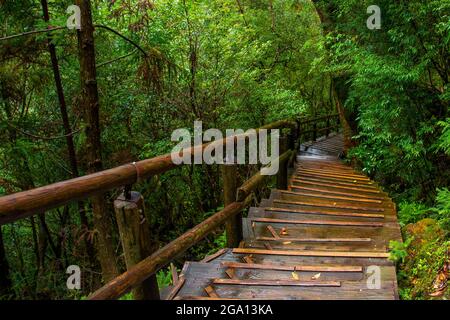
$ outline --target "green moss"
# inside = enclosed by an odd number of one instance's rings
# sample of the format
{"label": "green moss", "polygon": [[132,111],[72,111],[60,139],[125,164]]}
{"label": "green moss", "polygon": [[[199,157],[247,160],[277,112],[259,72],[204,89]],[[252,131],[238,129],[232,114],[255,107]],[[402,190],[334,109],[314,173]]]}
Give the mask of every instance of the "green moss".
{"label": "green moss", "polygon": [[[407,255],[403,261],[399,266],[399,273],[400,295],[402,299],[431,299],[429,294],[435,291],[433,288],[433,282],[441,269],[448,260],[448,255],[450,248],[450,242],[445,239],[444,232],[436,220],[430,219],[423,219],[416,223],[407,225],[403,230],[404,234],[405,242],[409,242],[407,249]],[[450,297],[450,292],[447,288],[447,292],[438,299]]]}

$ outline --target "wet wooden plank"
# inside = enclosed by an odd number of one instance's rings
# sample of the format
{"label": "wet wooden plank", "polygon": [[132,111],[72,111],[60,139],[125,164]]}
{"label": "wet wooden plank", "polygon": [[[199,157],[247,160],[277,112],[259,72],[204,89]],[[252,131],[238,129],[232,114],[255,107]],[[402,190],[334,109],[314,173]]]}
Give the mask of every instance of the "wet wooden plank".
{"label": "wet wooden plank", "polygon": [[366,213],[344,212],[330,211],[308,210],[300,210],[281,208],[268,207],[263,209],[267,211],[278,212],[294,213],[305,214],[326,215],[335,216],[352,217],[373,218],[380,218],[382,219],[386,216],[383,214],[374,214]]}
{"label": "wet wooden plank", "polygon": [[320,207],[333,208],[345,209],[352,210],[371,211],[374,212],[381,212],[385,211],[385,209],[380,207],[360,206],[352,205],[345,205],[334,203],[317,202],[307,201],[295,201],[279,199],[275,199],[274,203],[284,204],[288,204],[302,206]]}
{"label": "wet wooden plank", "polygon": [[288,271],[298,271],[321,272],[363,272],[363,266],[335,266],[327,265],[329,266],[299,265],[285,265],[263,264],[251,264],[232,262],[222,262],[221,264],[226,267],[232,268],[247,269],[269,270]]}
{"label": "wet wooden plank", "polygon": [[178,281],[174,286],[173,288],[168,294],[166,298],[168,300],[172,300],[178,293],[181,289],[185,283],[186,280],[184,276],[180,276],[179,280]]}
{"label": "wet wooden plank", "polygon": [[205,291],[211,299],[212,298],[221,298],[217,294],[212,286],[208,286],[204,289]]}
{"label": "wet wooden plank", "polygon": [[[339,185],[327,183],[309,181],[305,179],[292,179],[291,182],[301,184],[320,186],[332,189],[347,190],[355,191],[359,191],[365,193],[371,193],[378,194],[382,193],[381,191],[375,188],[370,188],[372,189],[360,187],[353,187],[353,185],[348,186],[344,185]],[[292,185],[293,188],[296,185]]]}
{"label": "wet wooden plank", "polygon": [[[333,226],[351,226],[356,227],[354,226],[361,227],[383,227],[385,224],[378,222],[374,222],[340,221],[314,220],[293,220],[285,219],[263,218],[252,218],[251,220],[255,222],[264,223],[292,224],[320,225]],[[274,227],[268,226],[269,227],[273,228]]]}
{"label": "wet wooden plank", "polygon": [[308,281],[288,280],[274,280],[252,279],[214,279],[211,283],[218,285],[235,285],[258,286],[289,286],[312,287],[337,287],[341,286],[341,282],[333,281],[312,281],[306,282]]}
{"label": "wet wooden plank", "polygon": [[[370,238],[298,238],[286,237],[280,238],[260,237],[256,237],[256,240],[263,241],[276,241],[283,242],[284,245],[286,241],[287,242],[323,242],[344,243],[352,243],[359,242],[357,243],[366,242],[370,242],[373,240]],[[272,246],[270,250],[274,250]]]}
{"label": "wet wooden plank", "polygon": [[388,258],[390,253],[380,252],[351,252],[329,251],[312,251],[305,250],[301,251],[287,250],[268,250],[256,249],[240,248],[236,248],[231,251],[236,254],[269,255],[301,256],[327,257],[346,257],[350,258],[354,257],[359,258]]}
{"label": "wet wooden plank", "polygon": [[387,199],[384,197],[368,195],[363,194],[359,193],[349,192],[345,192],[332,190],[328,190],[323,188],[316,187],[318,188],[305,187],[301,186],[290,185],[290,188],[296,190],[304,190],[308,192],[315,192],[323,194],[338,195],[348,196],[355,197],[363,199],[385,200]]}
{"label": "wet wooden plank", "polygon": [[229,250],[225,248],[226,249],[221,249],[219,250],[215,253],[204,258],[201,262],[208,262],[212,261],[220,256],[224,254]]}
{"label": "wet wooden plank", "polygon": [[333,196],[316,194],[306,193],[293,192],[291,191],[280,190],[281,193],[285,194],[296,195],[304,197],[309,197],[325,199],[338,200],[345,200],[351,202],[373,203],[380,204],[383,202],[380,200],[363,199],[357,198],[338,196]]}

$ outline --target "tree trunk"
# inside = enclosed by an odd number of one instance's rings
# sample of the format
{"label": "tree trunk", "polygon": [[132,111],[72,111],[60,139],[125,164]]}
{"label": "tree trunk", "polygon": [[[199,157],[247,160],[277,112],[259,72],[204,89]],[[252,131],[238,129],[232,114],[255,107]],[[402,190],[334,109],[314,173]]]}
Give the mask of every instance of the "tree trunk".
{"label": "tree trunk", "polygon": [[[76,3],[81,9],[81,29],[78,33],[79,56],[80,64],[81,96],[81,105],[84,115],[84,120],[86,127],[86,142],[88,166],[89,173],[100,171],[103,169],[102,162],[101,150],[99,114],[99,101],[96,77],[95,49],[94,42],[94,29],[92,21],[91,8],[90,0],[77,0]],[[109,281],[118,275],[118,270],[115,257],[111,235],[112,233],[112,227],[110,217],[106,203],[105,194],[92,197],[94,227],[98,233],[97,242],[97,251],[102,270],[103,281]]]}
{"label": "tree trunk", "polygon": [[[356,115],[350,115],[346,114],[343,104],[346,100],[349,87],[346,77],[338,77],[331,75],[331,84],[332,98],[334,101],[343,128],[344,140],[344,152],[345,152],[354,145],[352,141],[353,129],[356,128]],[[324,4],[319,0],[312,0],[321,23],[325,35],[332,31],[335,23],[333,12],[336,11],[332,4]]]}
{"label": "tree trunk", "polygon": [[12,289],[12,284],[10,276],[10,271],[8,262],[6,258],[6,256],[3,239],[2,231],[0,225],[0,300],[5,297],[7,298],[12,292],[11,287]]}
{"label": "tree trunk", "polygon": [[[78,177],[79,175],[77,160],[71,127],[68,115],[65,97],[59,68],[55,45],[52,42],[50,34],[48,37],[48,49],[50,54],[56,89],[58,97],[61,116],[63,124],[64,132],[66,139],[67,148],[72,175],[72,179]],[[93,245],[85,235],[84,241],[91,269],[96,265],[95,252]],[[89,230],[89,222],[84,209],[84,203],[80,200],[77,204],[82,228]],[[41,0],[44,21],[48,22],[50,20],[47,0]]]}

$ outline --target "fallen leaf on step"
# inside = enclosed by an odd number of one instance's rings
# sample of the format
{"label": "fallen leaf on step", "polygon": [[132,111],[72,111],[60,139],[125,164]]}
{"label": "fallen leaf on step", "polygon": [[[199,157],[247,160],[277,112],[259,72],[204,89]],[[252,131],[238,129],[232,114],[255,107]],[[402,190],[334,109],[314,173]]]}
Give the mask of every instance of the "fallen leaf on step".
{"label": "fallen leaf on step", "polygon": [[290,241],[286,241],[281,244],[287,245],[293,243]]}
{"label": "fallen leaf on step", "polygon": [[288,235],[288,233],[286,228],[282,228],[280,234],[283,235]]}
{"label": "fallen leaf on step", "polygon": [[316,280],[320,278],[321,274],[322,273],[317,273],[319,274],[315,274],[312,278],[312,280]]}
{"label": "fallen leaf on step", "polygon": [[292,272],[292,275],[293,279],[298,280],[299,280],[299,278],[296,272]]}

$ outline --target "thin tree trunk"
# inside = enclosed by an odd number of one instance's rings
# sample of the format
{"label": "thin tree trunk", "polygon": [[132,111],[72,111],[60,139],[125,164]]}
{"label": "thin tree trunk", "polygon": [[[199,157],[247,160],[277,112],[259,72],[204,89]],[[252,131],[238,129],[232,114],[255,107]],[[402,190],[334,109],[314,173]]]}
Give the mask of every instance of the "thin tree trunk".
{"label": "thin tree trunk", "polygon": [[[91,8],[91,4],[89,0],[77,0],[76,3],[81,9],[81,29],[78,33],[79,57],[80,63],[81,97],[81,106],[84,113],[84,119],[86,126],[86,142],[88,165],[88,169],[90,173],[103,170],[101,151],[99,112],[99,101],[96,77],[95,49],[94,44],[94,29],[92,21]],[[94,227],[98,233],[97,242],[97,251],[102,270],[103,281],[109,281],[118,275],[118,270],[115,257],[111,235],[112,233],[112,226],[106,203],[105,195],[98,195],[92,198]]]}
{"label": "thin tree trunk", "polygon": [[0,225],[0,299],[9,297],[12,293],[12,284],[10,274],[10,270],[8,262],[6,258],[5,248],[4,247],[3,236],[2,231]]}
{"label": "thin tree trunk", "polygon": [[[354,144],[352,140],[353,132],[352,127],[354,120],[347,116],[343,104],[346,98],[341,92],[347,92],[348,84],[347,82],[334,75],[331,75],[331,93],[343,128],[344,142],[344,152],[346,153]],[[326,5],[325,12],[322,10],[320,0],[311,0],[319,17],[323,30],[324,34],[326,35],[333,31],[334,23],[333,9],[332,5]],[[338,84],[342,87],[341,90],[338,90]]]}
{"label": "thin tree trunk", "polygon": [[[55,45],[52,42],[50,34],[48,37],[48,49],[50,54],[56,89],[59,101],[60,111],[64,129],[64,133],[66,138],[67,149],[73,178],[79,177],[78,165],[71,127],[68,115],[66,103],[59,67]],[[91,269],[96,265],[95,252],[93,245],[88,239],[88,237],[84,235],[84,241]],[[84,209],[84,203],[80,200],[77,204],[82,228],[89,230],[89,222]],[[50,20],[47,0],[41,0],[44,21],[48,22]]]}

